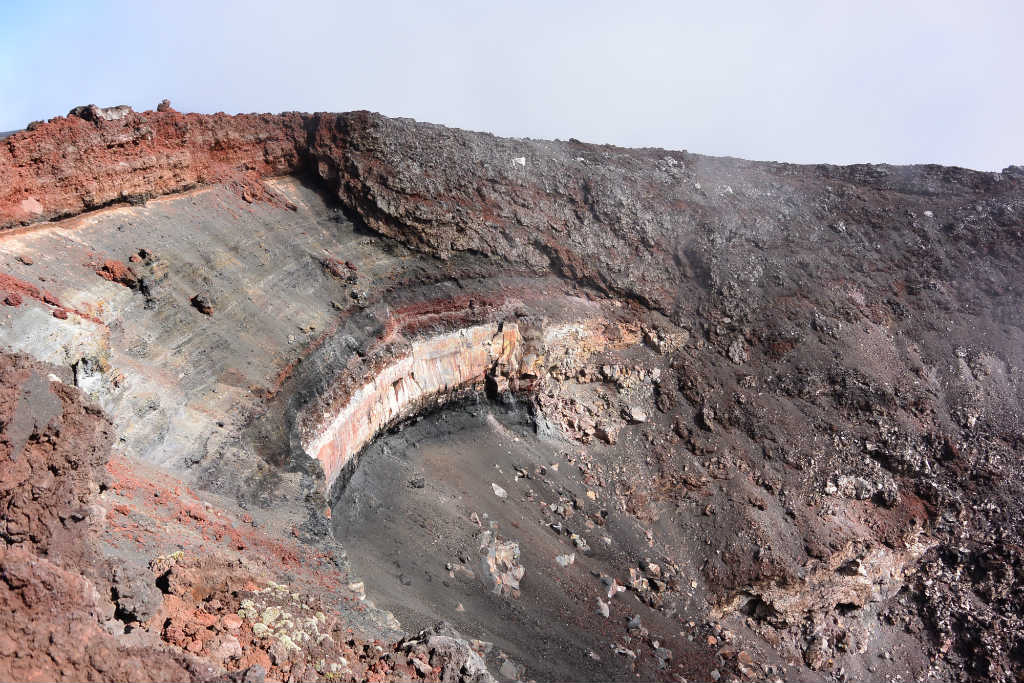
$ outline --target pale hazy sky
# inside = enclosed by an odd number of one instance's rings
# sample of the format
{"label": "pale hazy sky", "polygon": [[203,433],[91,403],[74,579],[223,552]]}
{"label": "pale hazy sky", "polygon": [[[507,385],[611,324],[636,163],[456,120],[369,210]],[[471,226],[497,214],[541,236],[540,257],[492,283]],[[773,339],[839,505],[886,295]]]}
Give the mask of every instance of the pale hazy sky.
{"label": "pale hazy sky", "polygon": [[1024,1],[854,1],[556,2],[451,2],[196,0],[159,1],[0,0],[0,131],[24,127],[29,121],[62,115],[75,105],[90,103],[151,109],[165,96],[182,112],[337,111],[363,109],[515,137],[570,138],[629,146],[656,146],[710,154],[799,162],[943,163],[993,170],[1024,161]]}

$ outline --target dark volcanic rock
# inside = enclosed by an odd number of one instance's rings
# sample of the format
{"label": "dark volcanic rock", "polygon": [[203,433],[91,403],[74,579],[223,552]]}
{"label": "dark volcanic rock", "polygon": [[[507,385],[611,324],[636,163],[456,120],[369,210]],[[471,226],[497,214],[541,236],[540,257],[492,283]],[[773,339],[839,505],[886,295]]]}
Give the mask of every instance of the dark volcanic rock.
{"label": "dark volcanic rock", "polygon": [[212,315],[214,311],[214,302],[212,296],[207,292],[201,292],[192,297],[190,302],[198,311],[206,315]]}
{"label": "dark volcanic rock", "polygon": [[682,152],[509,139],[358,112],[337,116],[317,116],[310,149],[321,177],[338,187],[338,197],[375,229],[444,258],[459,250],[480,253],[542,270],[552,269],[578,281],[638,299],[668,313],[692,307],[696,294],[708,290],[735,299],[796,284],[797,278],[839,272],[863,272],[866,261],[874,272],[893,267],[924,280],[936,266],[923,245],[961,237],[949,226],[970,220],[972,241],[983,241],[949,267],[967,266],[973,258],[999,256],[1002,269],[1019,268],[1021,180],[1015,176],[935,166],[802,166],[707,157]]}
{"label": "dark volcanic rock", "polygon": [[[931,166],[802,166],[711,158],[685,153],[509,139],[357,113],[317,119],[309,150],[319,175],[371,228],[443,259],[464,251],[540,272],[555,272],[582,285],[659,310],[695,331],[696,345],[672,361],[689,422],[708,431],[683,431],[683,451],[695,452],[706,467],[718,467],[739,500],[756,500],[736,478],[734,456],[762,477],[782,476],[784,494],[774,487],[793,532],[754,533],[762,504],[701,505],[712,521],[703,573],[716,600],[751,592],[774,605],[754,625],[777,638],[806,619],[808,635],[796,637],[793,647],[813,669],[832,666],[834,645],[852,632],[823,625],[846,599],[837,594],[827,610],[755,586],[802,584],[806,564],[834,554],[851,532],[821,516],[827,480],[881,467],[891,478],[862,488],[892,512],[869,524],[882,548],[924,521],[932,549],[919,585],[890,603],[886,617],[925,637],[933,657],[944,657],[961,676],[1005,678],[1022,664],[1018,605],[989,587],[1019,579],[983,579],[978,557],[1003,556],[1008,533],[1019,544],[1023,471],[1020,418],[1024,411],[1024,237],[1024,184],[1012,168],[1001,174]],[[688,479],[678,460],[679,446],[668,446],[661,477]],[[984,634],[961,628],[976,610],[985,614]],[[984,493],[961,474],[984,471]],[[965,561],[957,548],[967,538],[974,549]],[[597,437],[614,444],[608,425],[601,424]],[[800,605],[797,612],[770,615],[784,604]],[[951,505],[967,517],[947,523]]]}
{"label": "dark volcanic rock", "polygon": [[147,622],[161,607],[163,597],[161,591],[157,586],[152,572],[124,566],[114,568],[111,581],[112,585],[112,594],[117,606],[116,616],[123,621],[128,622],[134,621],[141,622]]}
{"label": "dark volcanic rock", "polygon": [[[664,551],[677,575],[630,582],[642,603],[665,614],[675,604],[717,615],[782,661],[859,677],[922,674],[931,666],[948,679],[1010,680],[1024,665],[1021,615],[1024,375],[1024,175],[1016,166],[996,174],[933,166],[804,166],[707,157],[683,152],[501,138],[367,113],[208,116],[87,107],[10,136],[0,146],[0,230],[220,183],[242,200],[209,223],[216,253],[178,260],[173,248],[201,211],[176,207],[159,229],[161,257],[175,267],[156,309],[182,338],[151,338],[90,317],[110,344],[131,346],[133,362],[115,347],[119,367],[153,378],[185,378],[141,359],[177,355],[199,370],[182,384],[215,378],[217,392],[238,389],[239,410],[218,424],[282,421],[253,439],[273,455],[260,459],[227,439],[211,447],[225,470],[259,459],[243,480],[263,492],[279,489],[283,470],[311,467],[290,457],[307,419],[335,415],[349,393],[392,360],[409,338],[482,322],[531,319],[542,305],[525,295],[544,277],[572,291],[577,303],[598,301],[618,311],[600,334],[619,351],[648,344],[621,364],[643,362],[659,374],[649,402],[625,373],[603,373],[579,359],[538,359],[520,393],[527,396],[551,378],[551,396],[533,394],[539,423],[572,424],[583,445],[569,453],[595,503],[644,526],[645,554]],[[3,427],[10,446],[3,539],[42,548],[73,530],[81,495],[73,475],[55,490],[42,464],[53,458],[62,472],[74,457],[45,420],[25,431],[12,393]],[[315,243],[287,252],[306,233],[330,234],[341,222],[322,214],[301,225],[297,198],[290,206],[261,181],[279,174],[307,174],[339,202],[348,216],[391,240],[348,242],[344,253]],[[29,267],[11,257],[0,280],[8,315],[27,328],[38,308],[83,321],[91,308],[64,309],[33,280],[61,253],[47,253]],[[170,266],[139,259],[134,267],[103,257],[100,276],[146,293]],[[222,336],[204,353],[195,353],[195,328],[173,306],[213,313],[206,286],[230,299],[206,325]],[[217,352],[243,341],[266,375],[248,377],[224,364]],[[726,661],[723,628],[708,621],[691,633]],[[635,657],[662,647],[632,643],[602,649],[600,657]],[[329,296],[335,315],[299,315],[306,296]],[[240,332],[215,327],[245,301],[252,305]],[[601,392],[559,404],[555,381]],[[293,280],[269,294],[260,288],[272,273],[293,270]],[[289,350],[269,359],[255,353],[273,336]],[[114,311],[131,310],[133,293],[115,287]],[[593,511],[553,525],[605,524]],[[276,308],[274,326],[259,314],[295,295],[296,306]],[[40,509],[28,489],[50,497],[58,513]],[[111,398],[133,386],[111,371]],[[242,224],[255,233],[249,245],[232,242]],[[16,363],[5,368],[15,386],[27,377]],[[422,490],[408,476],[398,485],[405,496]],[[526,281],[507,301],[509,273]],[[75,283],[54,290],[77,305]],[[122,610],[144,617],[147,605],[125,604]],[[430,657],[410,666],[441,673]],[[152,427],[162,441],[178,422]],[[206,647],[182,632],[181,647]],[[68,388],[56,388],[64,405],[74,404]],[[381,272],[401,260],[410,270]],[[89,449],[76,457],[98,466]],[[146,425],[148,408],[131,419]],[[259,273],[230,281],[228,273]],[[594,595],[580,595],[591,612]],[[288,225],[286,241],[273,228]]]}

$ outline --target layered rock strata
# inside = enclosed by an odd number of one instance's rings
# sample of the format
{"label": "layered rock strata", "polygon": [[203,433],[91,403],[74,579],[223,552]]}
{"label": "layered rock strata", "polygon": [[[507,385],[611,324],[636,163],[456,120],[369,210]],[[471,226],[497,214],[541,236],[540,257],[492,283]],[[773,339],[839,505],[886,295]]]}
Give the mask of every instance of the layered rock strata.
{"label": "layered rock strata", "polygon": [[[407,349],[348,395],[336,412],[322,412],[318,420],[306,414],[300,420],[316,425],[307,432],[302,448],[323,467],[327,491],[365,445],[379,433],[395,423],[425,410],[474,393],[529,393],[538,379],[567,358],[574,366],[590,355],[616,345],[603,334],[608,321],[595,318],[560,324],[543,324],[511,321],[470,326],[440,335],[411,340]],[[315,404],[306,409],[315,411]]]}
{"label": "layered rock strata", "polygon": [[[189,481],[266,511],[276,532],[323,540],[323,488],[381,428],[493,380],[495,390],[540,391],[535,408],[564,411],[564,433],[582,442],[568,454],[586,489],[575,496],[597,530],[619,513],[644,527],[643,541],[679,566],[675,605],[652,588],[641,599],[701,623],[713,605],[744,637],[813,672],[841,667],[848,673],[1009,681],[1021,665],[1021,416],[1024,411],[1024,173],[1016,166],[995,174],[932,166],[798,166],[564,142],[507,139],[369,114],[198,115],[85,108],[0,141],[0,283],[3,348],[56,364],[111,415],[118,451],[133,462],[163,465]],[[588,336],[552,344],[557,329],[615,312],[632,323],[629,347],[581,368]],[[897,661],[876,657],[901,645]],[[157,203],[144,199],[196,189]],[[657,322],[669,336],[639,325]]]}
{"label": "layered rock strata", "polygon": [[298,167],[300,155],[294,142],[303,138],[304,117],[297,115],[206,116],[161,112],[134,113],[129,111],[119,118],[92,120],[73,115],[30,126],[30,130],[8,136],[0,146],[0,176],[5,179],[0,191],[0,228],[69,216],[118,202],[136,203],[154,197],[220,182],[233,183],[251,199],[266,196],[254,179],[291,172]]}
{"label": "layered rock strata", "polygon": [[[841,244],[869,238],[868,231],[887,220],[880,206],[900,207],[906,225],[924,239],[935,239],[944,226],[966,221],[978,224],[977,248],[991,249],[1020,266],[1019,257],[1002,247],[1001,230],[1015,223],[1024,179],[1020,166],[989,173],[934,166],[800,166],[716,158],[661,150],[632,150],[587,144],[508,139],[371,114],[186,115],[171,111],[125,112],[114,119],[68,115],[9,136],[0,146],[0,229],[52,219],[117,202],[132,202],[220,181],[232,184],[247,201],[270,199],[257,178],[292,173],[313,173],[371,228],[443,258],[461,251],[489,255],[539,271],[553,271],[603,290],[635,298],[667,313],[685,310],[709,272],[728,267],[750,285],[765,273],[798,266],[791,256],[793,243],[821,244],[822,268],[849,268],[852,264]],[[898,242],[878,251],[879,266],[902,269],[924,260]],[[745,263],[735,245],[750,242],[767,252],[759,264]],[[957,267],[969,267],[970,252],[957,259]]]}
{"label": "layered rock strata", "polygon": [[318,460],[324,471],[328,489],[354,455],[378,433],[401,418],[411,415],[425,408],[428,401],[441,404],[467,390],[482,390],[488,373],[508,374],[513,368],[514,358],[520,340],[518,327],[514,324],[502,326],[491,324],[472,327],[451,333],[413,342],[409,353],[396,360],[354,392],[349,401],[329,422],[315,439],[305,445],[307,452]]}

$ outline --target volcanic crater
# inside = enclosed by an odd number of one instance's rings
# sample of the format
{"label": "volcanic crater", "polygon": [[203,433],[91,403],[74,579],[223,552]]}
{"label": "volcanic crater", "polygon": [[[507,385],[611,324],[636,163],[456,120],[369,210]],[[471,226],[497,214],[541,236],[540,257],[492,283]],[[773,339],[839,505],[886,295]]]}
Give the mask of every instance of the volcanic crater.
{"label": "volcanic crater", "polygon": [[921,678],[1012,681],[1024,667],[1021,513],[1024,386],[1024,171],[981,172],[934,166],[802,166],[569,142],[502,138],[372,114],[200,115],[89,106],[0,138],[0,458],[0,676],[7,680],[867,680]]}

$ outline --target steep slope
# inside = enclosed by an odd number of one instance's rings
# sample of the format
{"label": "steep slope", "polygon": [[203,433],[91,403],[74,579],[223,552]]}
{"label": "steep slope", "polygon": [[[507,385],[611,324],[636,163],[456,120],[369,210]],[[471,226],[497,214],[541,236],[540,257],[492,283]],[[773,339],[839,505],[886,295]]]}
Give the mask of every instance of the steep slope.
{"label": "steep slope", "polygon": [[[2,347],[62,366],[111,415],[120,454],[142,470],[156,464],[212,496],[231,514],[236,499],[263,518],[268,537],[298,533],[309,548],[345,546],[345,529],[323,519],[328,506],[360,498],[348,481],[390,489],[359,469],[359,453],[420,447],[385,433],[413,417],[473,395],[527,402],[543,448],[508,439],[508,458],[533,463],[502,483],[501,533],[536,538],[512,525],[525,520],[567,531],[542,547],[599,548],[532,585],[566,585],[565,622],[608,641],[605,652],[565,651],[581,670],[611,678],[740,675],[814,679],[841,672],[856,678],[933,674],[967,680],[1011,680],[1024,663],[1020,601],[1024,425],[1024,173],[1016,166],[995,174],[943,167],[799,166],[566,142],[507,139],[371,114],[187,115],[165,108],[156,112],[83,108],[0,141],[0,292],[7,298]],[[391,547],[431,547],[402,527],[381,525]],[[529,459],[550,448],[566,461],[557,477]],[[445,512],[455,536],[465,535],[468,512],[455,504]],[[443,477],[426,488],[453,497],[497,494],[456,490]],[[629,625],[644,610],[645,623],[677,624],[679,635]],[[486,630],[500,628],[479,614],[445,616]],[[371,638],[387,617],[369,619],[350,623]],[[611,621],[594,620],[594,600],[611,602]],[[516,610],[543,599],[529,593]]]}

